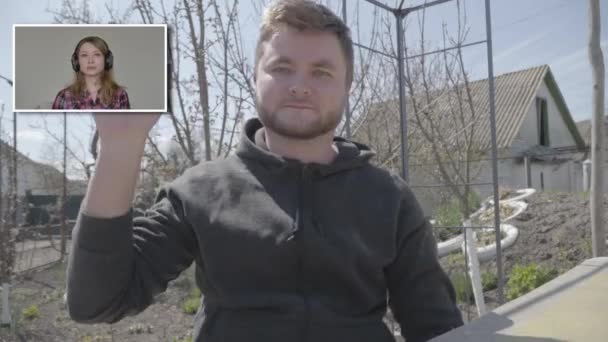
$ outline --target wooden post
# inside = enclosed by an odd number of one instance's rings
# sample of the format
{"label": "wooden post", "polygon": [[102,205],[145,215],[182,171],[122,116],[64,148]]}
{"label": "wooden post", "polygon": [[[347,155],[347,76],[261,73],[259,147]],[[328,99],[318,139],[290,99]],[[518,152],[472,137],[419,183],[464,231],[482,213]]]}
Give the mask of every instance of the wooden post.
{"label": "wooden post", "polygon": [[528,188],[532,188],[532,184],[531,165],[531,160],[530,156],[525,156],[524,159],[525,172],[526,182],[526,187]]}
{"label": "wooden post", "polygon": [[601,21],[600,16],[600,5],[599,0],[589,0],[589,30],[590,30],[588,47],[590,62],[592,69],[592,78],[593,82],[592,97],[592,122],[591,155],[592,162],[590,196],[590,203],[593,257],[606,256],[606,239],[602,216],[603,212],[603,173],[602,166],[604,163],[604,149],[603,145],[604,123],[604,84],[605,70],[602,51],[600,44]]}

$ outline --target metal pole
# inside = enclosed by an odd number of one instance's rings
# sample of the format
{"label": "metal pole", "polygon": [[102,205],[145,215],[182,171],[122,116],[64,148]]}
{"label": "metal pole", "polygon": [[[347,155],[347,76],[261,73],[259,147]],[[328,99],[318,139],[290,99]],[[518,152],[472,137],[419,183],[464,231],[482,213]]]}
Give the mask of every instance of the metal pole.
{"label": "metal pole", "polygon": [[526,187],[531,189],[532,185],[531,166],[531,157],[529,156],[525,156],[524,159],[525,172],[526,182]]}
{"label": "metal pole", "polygon": [[497,260],[498,288],[498,300],[499,304],[503,304],[503,285],[504,281],[501,244],[500,213],[498,179],[498,174],[496,130],[495,105],[495,87],[494,82],[493,59],[492,45],[490,0],[485,0],[486,37],[487,47],[489,95],[491,140],[492,152],[492,169],[494,200],[494,217],[496,246],[497,250],[496,256]]}
{"label": "metal pole", "polygon": [[[3,151],[4,144],[2,141],[2,120],[4,117],[4,102],[1,102],[0,107],[0,232],[3,236],[1,238],[6,244],[0,252],[3,253],[2,258],[10,258],[10,241],[11,231],[5,219],[5,213],[2,207],[2,202],[5,198],[2,192],[2,185],[3,179],[2,174],[2,170],[4,166],[3,160],[8,160],[8,158],[4,159],[4,155]],[[0,326],[2,327],[6,326],[10,327],[12,324],[10,298],[9,294],[10,292],[10,274],[6,269],[2,269],[2,274],[0,274],[0,291],[2,294],[2,311],[0,314]],[[6,157],[10,152],[6,151]]]}
{"label": "metal pole", "polygon": [[[2,149],[3,149],[2,135],[2,121],[4,113],[4,105],[3,101],[0,105],[0,232],[3,236],[0,239],[4,241],[6,244],[0,251],[3,253],[2,258],[7,257],[11,253],[6,249],[10,243],[10,229],[4,219],[5,217],[2,206],[3,197],[2,188],[3,179],[2,175],[3,167],[3,163],[2,163],[4,156]],[[9,326],[12,324],[11,319],[10,302],[9,298],[10,286],[10,278],[9,274],[4,274],[5,269],[2,269],[2,274],[0,274],[0,283],[2,295],[2,311],[0,314],[0,326]]]}
{"label": "metal pole", "polygon": [[409,181],[408,162],[407,121],[407,114],[404,79],[404,43],[403,20],[405,18],[405,14],[400,12],[396,12],[397,32],[398,65],[399,89],[399,103],[401,127],[401,150],[402,172],[402,178],[407,182]]}
{"label": "metal pole", "polygon": [[427,2],[425,0],[425,3],[417,6],[409,7],[404,9],[407,13],[411,13],[412,12],[430,7],[437,5],[442,4],[446,2],[452,1],[454,0],[435,0],[437,1]]}
{"label": "metal pole", "polygon": [[14,228],[17,229],[18,223],[18,219],[17,221],[18,216],[17,211],[18,205],[17,200],[18,202],[18,188],[17,179],[18,181],[17,173],[18,169],[17,164],[18,160],[17,155],[17,113],[13,111],[13,143],[14,147],[13,156],[13,175],[12,180],[14,184],[12,189],[13,191],[12,195],[13,199],[12,202],[13,216],[13,220]]}
{"label": "metal pole", "polygon": [[3,162],[2,164],[4,154],[3,154],[2,150],[3,146],[2,137],[2,120],[4,116],[4,102],[0,101],[0,228],[4,227],[3,226],[3,221],[4,217],[2,207],[3,195],[2,191],[3,179],[2,175],[3,173]]}
{"label": "metal pole", "polygon": [[[348,87],[345,101],[346,127],[346,137],[347,139],[351,139],[351,120],[350,97],[350,88],[352,85],[352,83],[348,85]],[[346,0],[342,0],[342,13],[344,24],[347,25],[347,13]],[[353,76],[354,74],[354,65],[353,67]]]}
{"label": "metal pole", "polygon": [[391,12],[395,10],[394,9],[376,0],[364,0],[367,1],[369,3],[370,3]]}
{"label": "metal pole", "polygon": [[60,261],[62,261],[66,253],[66,233],[67,229],[66,224],[66,213],[67,189],[67,113],[65,112],[63,113],[64,119],[64,123],[63,142],[64,146],[63,151],[63,191],[61,204],[60,208],[61,222],[61,229],[60,236],[61,234],[60,255]]}

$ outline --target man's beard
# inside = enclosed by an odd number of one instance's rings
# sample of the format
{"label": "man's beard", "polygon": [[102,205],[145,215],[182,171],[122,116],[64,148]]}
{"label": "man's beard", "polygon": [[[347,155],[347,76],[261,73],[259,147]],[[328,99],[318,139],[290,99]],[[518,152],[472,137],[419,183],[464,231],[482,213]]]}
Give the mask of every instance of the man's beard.
{"label": "man's beard", "polygon": [[296,122],[287,122],[287,118],[281,116],[283,115],[279,110],[271,113],[264,108],[256,98],[256,110],[261,121],[265,127],[275,133],[284,137],[302,140],[309,140],[326,134],[334,130],[338,125],[342,117],[342,110],[340,109],[324,113],[324,115],[317,113],[315,119],[309,122],[300,124]]}

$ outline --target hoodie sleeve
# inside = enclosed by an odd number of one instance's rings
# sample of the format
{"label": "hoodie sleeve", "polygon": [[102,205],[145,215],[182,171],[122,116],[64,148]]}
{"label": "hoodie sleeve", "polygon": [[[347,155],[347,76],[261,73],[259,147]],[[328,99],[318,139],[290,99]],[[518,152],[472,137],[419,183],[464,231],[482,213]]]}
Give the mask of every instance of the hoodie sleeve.
{"label": "hoodie sleeve", "polygon": [[166,290],[168,282],[174,279],[191,264],[197,252],[196,238],[191,227],[184,219],[184,204],[174,190],[169,186],[159,191],[154,205],[146,211],[143,217],[133,218],[133,209],[121,216],[112,218],[96,218],[87,215],[81,211],[72,234],[72,250],[68,260],[67,277],[67,304],[70,317],[77,322],[86,323],[113,323],[128,315],[133,315],[142,311],[152,303],[154,296]]}
{"label": "hoodie sleeve", "polygon": [[419,204],[408,187],[403,184],[401,206],[398,219],[397,238],[397,254],[395,260],[386,270],[389,292],[389,305],[401,328],[402,334],[408,342],[420,342],[429,340],[463,324],[461,314],[455,303],[455,294],[452,284],[438,262],[436,241],[432,232],[432,227],[425,217]]}

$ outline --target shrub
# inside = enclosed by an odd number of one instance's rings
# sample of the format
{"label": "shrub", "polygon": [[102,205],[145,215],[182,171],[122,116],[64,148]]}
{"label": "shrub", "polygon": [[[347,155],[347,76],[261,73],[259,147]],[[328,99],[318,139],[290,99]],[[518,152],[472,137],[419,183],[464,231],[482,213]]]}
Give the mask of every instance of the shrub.
{"label": "shrub", "polygon": [[198,298],[189,298],[183,303],[182,308],[183,312],[191,315],[196,313],[198,309],[200,303],[200,299]]}
{"label": "shrub", "polygon": [[189,298],[200,298],[202,294],[201,293],[200,288],[199,290],[198,286],[195,286],[190,289]]}
{"label": "shrub", "polygon": [[148,333],[152,333],[152,326],[148,325],[149,326],[144,326],[143,324],[139,323],[132,325],[129,328],[129,333],[132,334],[142,334],[146,332]]}
{"label": "shrub", "polygon": [[484,272],[486,273],[482,273],[482,283],[483,291],[489,291],[497,288],[498,281],[498,277],[495,273],[489,272]]}
{"label": "shrub", "polygon": [[445,265],[450,271],[453,269],[457,269],[461,270],[466,266],[466,262],[464,254],[460,253],[451,253],[443,258],[442,260],[445,260]]}
{"label": "shrub", "polygon": [[22,310],[22,317],[25,319],[31,320],[35,318],[39,317],[39,309],[37,305],[34,304]]}
{"label": "shrub", "polygon": [[187,314],[195,314],[197,311],[200,304],[201,293],[200,289],[196,286],[195,286],[191,288],[188,296],[185,300],[182,306],[182,311]]}
{"label": "shrub", "polygon": [[557,270],[538,266],[534,263],[532,263],[527,266],[518,265],[514,267],[510,275],[508,283],[508,291],[507,296],[508,300],[512,300],[531,291],[549,281],[557,276]]}
{"label": "shrub", "polygon": [[[435,210],[435,219],[438,226],[458,227],[462,226],[462,216],[460,202],[456,199],[452,199]],[[461,233],[461,230],[454,228],[436,228],[435,230],[437,237],[440,241],[444,241]],[[473,211],[480,206],[480,200],[478,195],[473,191],[471,191],[469,197],[469,203],[470,207]]]}
{"label": "shrub", "polygon": [[454,287],[454,288],[458,302],[465,303],[470,303],[474,298],[472,285],[469,278],[467,274],[463,272],[455,272],[450,275],[450,279]]}

